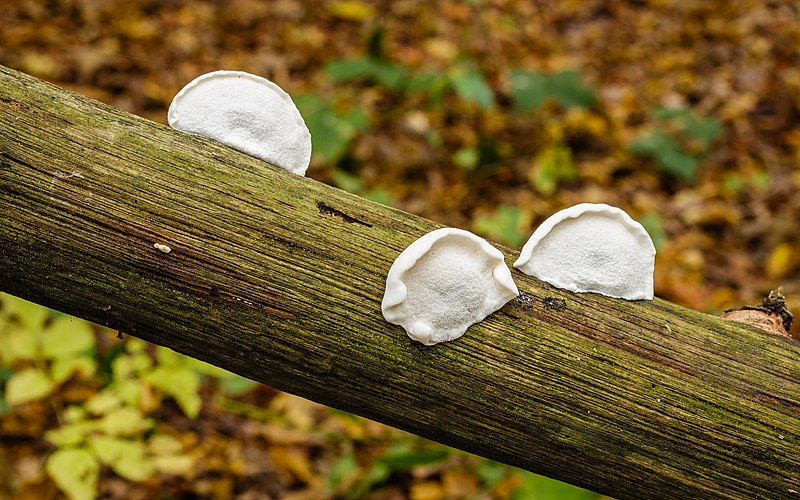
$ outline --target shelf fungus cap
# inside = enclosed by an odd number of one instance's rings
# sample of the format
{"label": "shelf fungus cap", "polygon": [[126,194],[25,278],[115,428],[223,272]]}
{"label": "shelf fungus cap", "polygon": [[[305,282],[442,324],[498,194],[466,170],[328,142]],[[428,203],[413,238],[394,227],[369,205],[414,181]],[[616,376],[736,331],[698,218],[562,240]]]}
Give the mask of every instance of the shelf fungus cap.
{"label": "shelf fungus cap", "polygon": [[311,158],[311,136],[302,116],[288,94],[271,81],[259,76],[240,71],[219,70],[199,76],[184,87],[174,98],[168,111],[168,122],[171,127],[190,134],[204,136],[299,175],[304,175]]}
{"label": "shelf fungus cap", "polygon": [[427,345],[454,340],[462,336],[468,327],[482,320],[518,295],[518,291],[501,252],[492,246],[485,240],[467,231],[453,228],[443,228],[428,233],[411,244],[397,258],[391,267],[387,277],[385,294],[382,303],[382,312],[388,322],[402,326],[412,339]]}
{"label": "shelf fungus cap", "polygon": [[629,300],[652,299],[655,250],[652,240],[644,228],[621,209],[604,204],[582,203],[560,211],[545,220],[536,230],[524,246],[520,256],[513,265],[525,273],[543,280],[557,287],[576,292],[592,292]]}

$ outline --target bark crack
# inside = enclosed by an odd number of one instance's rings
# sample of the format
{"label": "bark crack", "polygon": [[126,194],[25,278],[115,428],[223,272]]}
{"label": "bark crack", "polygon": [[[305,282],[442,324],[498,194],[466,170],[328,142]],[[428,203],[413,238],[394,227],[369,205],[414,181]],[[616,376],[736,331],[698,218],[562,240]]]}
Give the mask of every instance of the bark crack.
{"label": "bark crack", "polygon": [[326,204],[318,200],[317,205],[320,214],[331,216],[335,217],[345,222],[352,224],[357,224],[361,225],[372,228],[372,224],[367,223],[349,215]]}

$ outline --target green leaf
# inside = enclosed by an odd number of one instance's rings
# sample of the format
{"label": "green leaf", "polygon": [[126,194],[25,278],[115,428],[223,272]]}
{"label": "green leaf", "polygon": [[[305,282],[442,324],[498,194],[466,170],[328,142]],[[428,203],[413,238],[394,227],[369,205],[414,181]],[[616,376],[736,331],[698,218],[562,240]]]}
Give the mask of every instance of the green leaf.
{"label": "green leaf", "polygon": [[472,170],[476,168],[480,159],[480,154],[477,148],[471,147],[466,147],[458,150],[452,157],[454,163],[461,168],[468,170]]}
{"label": "green leaf", "polygon": [[63,411],[62,416],[62,421],[65,423],[74,423],[78,422],[83,421],[88,417],[86,410],[82,406],[78,405],[70,405]]}
{"label": "green leaf", "polygon": [[502,480],[508,475],[510,468],[506,466],[491,460],[484,460],[478,468],[477,467],[476,473],[480,479],[484,488],[491,488]]}
{"label": "green leaf", "polygon": [[674,149],[665,149],[659,152],[656,157],[662,169],[686,181],[694,181],[698,163],[698,159],[678,148]]}
{"label": "green leaf", "polygon": [[485,79],[484,75],[477,70],[473,69],[460,69],[452,72],[450,76],[451,82],[458,96],[462,99],[469,102],[474,102],[485,108],[491,108],[494,103],[494,96],[492,91]]}
{"label": "green leaf", "polygon": [[519,247],[525,240],[527,236],[526,228],[528,216],[523,210],[515,206],[506,204],[502,204],[495,211],[493,215],[486,217],[480,217],[475,220],[473,224],[475,231],[506,244],[516,247]]}
{"label": "green leaf", "polygon": [[245,394],[252,390],[259,385],[259,383],[241,376],[233,375],[233,376],[222,378],[219,381],[220,386],[225,393],[231,396],[240,396]]}
{"label": "green leaf", "polygon": [[62,448],[81,445],[89,434],[97,429],[96,421],[79,421],[74,423],[61,426],[49,431],[45,434],[45,438],[51,443],[57,447]]}
{"label": "green leaf", "polygon": [[158,364],[163,367],[172,367],[185,365],[188,358],[168,348],[164,347],[158,346],[155,351]]}
{"label": "green leaf", "polygon": [[407,80],[408,70],[402,65],[380,61],[375,63],[374,72],[374,77],[377,82],[392,90],[401,90]]}
{"label": "green leaf", "polygon": [[90,446],[102,463],[112,468],[116,474],[131,481],[143,481],[149,478],[155,471],[156,467],[152,460],[146,456],[146,449],[144,443],[138,440],[124,439],[108,436],[92,436],[89,441]]}
{"label": "green leaf", "polygon": [[550,78],[550,91],[558,103],[567,108],[574,107],[589,107],[595,104],[597,100],[596,94],[589,88],[584,85],[579,72],[571,70],[554,73]]}
{"label": "green leaf", "polygon": [[46,471],[60,489],[72,500],[91,500],[97,497],[97,486],[100,466],[94,454],[87,450],[83,449],[62,448],[55,451],[48,459],[46,465]]}
{"label": "green leaf", "polygon": [[125,338],[124,345],[128,354],[144,353],[148,345],[151,345],[146,342],[132,337]]}
{"label": "green leaf", "polygon": [[115,393],[123,404],[133,406],[138,406],[140,402],[142,394],[146,389],[145,382],[137,378],[137,379],[114,381],[113,386]]}
{"label": "green leaf", "polygon": [[570,149],[562,145],[558,145],[549,148],[537,156],[532,169],[529,173],[529,180],[539,193],[548,196],[553,194],[557,189],[559,182],[572,180],[578,175],[572,159],[572,154]]}
{"label": "green leaf", "polygon": [[375,189],[369,190],[362,193],[361,196],[368,200],[388,206],[393,206],[394,200],[390,192],[382,188],[377,188]]}
{"label": "green leaf", "polygon": [[333,183],[336,187],[365,198],[385,205],[391,205],[393,200],[389,192],[380,188],[367,190],[358,177],[339,169],[334,169],[331,175]]}
{"label": "green leaf", "polygon": [[4,293],[0,293],[0,299],[2,299],[2,313],[6,316],[13,316],[17,321],[28,329],[30,333],[36,334],[40,331],[50,315],[50,310],[44,307],[17,297]]}
{"label": "green leaf", "polygon": [[637,137],[629,146],[629,150],[634,154],[649,155],[653,156],[657,155],[660,150],[679,147],[679,144],[671,137],[659,130],[657,130],[651,133]]}
{"label": "green leaf", "polygon": [[714,119],[705,119],[693,118],[685,124],[684,132],[690,137],[698,140],[702,142],[706,149],[712,142],[723,134],[725,129],[723,125]]}
{"label": "green leaf", "polygon": [[15,372],[11,368],[4,366],[0,362],[0,386],[4,385],[13,375]]}
{"label": "green leaf", "polygon": [[406,470],[418,466],[432,464],[446,459],[450,454],[450,450],[443,448],[416,450],[395,449],[393,448],[385,455],[379,459],[381,463],[385,464],[391,471]]}
{"label": "green leaf", "polygon": [[36,368],[29,368],[16,373],[10,377],[6,385],[5,398],[7,403],[11,406],[28,402],[46,397],[55,389],[56,385],[44,372]]}
{"label": "green leaf", "polygon": [[713,118],[701,118],[692,113],[690,109],[682,107],[671,108],[667,107],[659,107],[652,112],[653,116],[658,119],[668,121],[677,121],[680,125],[681,131],[687,136],[692,139],[698,140],[702,144],[703,148],[708,148],[712,142],[724,133],[725,128],[720,122]]}
{"label": "green leaf", "polygon": [[656,130],[650,134],[637,138],[629,147],[632,153],[653,156],[663,170],[676,176],[686,181],[694,180],[698,163],[697,158],[685,152],[676,139],[660,130]]}
{"label": "green leaf", "polygon": [[9,365],[17,360],[34,360],[38,358],[37,351],[39,346],[38,341],[38,334],[20,326],[12,325],[3,337],[0,338],[3,343],[0,347],[3,362]]}
{"label": "green leaf", "polygon": [[359,470],[359,465],[353,453],[349,452],[341,457],[333,463],[329,469],[328,475],[326,481],[328,491],[332,493],[339,493],[341,485],[344,479]]}
{"label": "green leaf", "polygon": [[86,410],[93,415],[98,416],[107,414],[121,407],[122,403],[114,385],[111,385],[101,391],[96,393],[86,401],[85,406],[84,404]]}
{"label": "green leaf", "polygon": [[313,154],[327,164],[335,164],[344,156],[357,133],[369,127],[369,121],[362,109],[355,107],[346,112],[339,112],[334,109],[331,103],[313,95],[304,95],[294,99],[306,122],[312,137]]}
{"label": "green leaf", "polygon": [[51,374],[53,379],[57,384],[61,384],[71,377],[74,373],[81,373],[85,379],[93,377],[97,369],[97,364],[96,360],[87,356],[81,356],[81,357],[61,359],[57,359],[52,363],[51,370]]}
{"label": "green leaf", "polygon": [[538,109],[549,96],[549,84],[550,80],[548,76],[540,72],[535,71],[513,70],[510,75],[511,93],[512,101],[514,108],[517,112],[526,112]]}
{"label": "green leaf", "polygon": [[354,500],[362,498],[373,486],[383,483],[390,477],[391,471],[385,464],[378,462],[373,465],[367,472],[347,493],[344,498],[347,500]]}
{"label": "green leaf", "polygon": [[574,500],[599,500],[600,496],[590,491],[565,483],[539,475],[524,472],[520,474],[524,477],[523,482],[511,496],[511,500],[561,500],[565,499]]}
{"label": "green leaf", "polygon": [[643,226],[650,236],[656,249],[659,250],[667,240],[668,238],[663,226],[662,219],[657,213],[652,212],[642,216],[637,221]]}
{"label": "green leaf", "polygon": [[415,73],[409,79],[406,85],[406,90],[410,92],[424,92],[433,104],[440,103],[451,86],[451,82],[446,73]]}
{"label": "green leaf", "polygon": [[691,111],[684,107],[658,107],[653,110],[653,116],[658,119],[670,121],[671,120],[686,120],[691,118]]}
{"label": "green leaf", "polygon": [[760,190],[769,187],[772,182],[772,178],[769,172],[763,170],[755,172],[751,175],[751,183],[755,188]]}
{"label": "green leaf", "polygon": [[373,58],[362,58],[358,59],[337,60],[332,61],[326,65],[325,70],[327,76],[336,82],[349,81],[363,79],[367,79],[372,80],[392,90],[399,90],[404,84],[407,78],[407,71],[404,66]]}
{"label": "green leaf", "polygon": [[341,119],[356,132],[362,132],[368,130],[371,124],[367,115],[361,107],[356,106],[351,108],[347,111],[340,114]]}
{"label": "green leaf", "polygon": [[200,377],[193,371],[187,367],[164,367],[160,366],[143,376],[144,380],[161,390],[163,392],[173,397],[186,416],[192,419],[196,418],[199,414],[201,408],[202,402],[198,394],[200,382]]}
{"label": "green leaf", "polygon": [[56,318],[44,331],[42,337],[42,350],[44,358],[51,359],[72,357],[85,352],[94,346],[95,340],[92,328],[89,323],[79,319],[67,316]]}
{"label": "green leaf", "polygon": [[329,164],[334,164],[343,156],[355,134],[355,131],[343,124],[341,119],[332,109],[329,103],[314,95],[298,96],[294,99],[309,129],[312,139],[312,151],[314,156]]}
{"label": "green leaf", "polygon": [[745,181],[742,177],[740,173],[736,172],[725,174],[722,180],[722,185],[724,190],[732,192],[737,193],[743,190],[746,186]]}
{"label": "green leaf", "polygon": [[189,388],[187,384],[183,384],[175,389],[172,393],[172,395],[184,414],[190,419],[194,419],[198,417],[202,406],[202,400],[198,394],[199,384],[199,380],[193,389]]}
{"label": "green leaf", "polygon": [[235,376],[232,372],[191,357],[183,356],[184,361],[188,367],[201,374],[219,379],[223,379]]}
{"label": "green leaf", "polygon": [[325,73],[332,81],[339,82],[349,81],[372,76],[375,69],[375,64],[373,60],[369,58],[360,58],[356,59],[334,60],[325,65]]}
{"label": "green leaf", "polygon": [[101,419],[96,421],[98,429],[105,434],[113,436],[133,436],[139,434],[152,428],[153,422],[151,419],[145,418],[139,409],[130,407],[123,407],[105,414]]}
{"label": "green leaf", "polygon": [[111,364],[112,377],[116,381],[122,381],[135,376],[136,374],[148,371],[152,365],[152,361],[147,354],[142,352],[133,354],[124,354],[120,355],[113,360]]}
{"label": "green leaf", "polygon": [[358,194],[362,192],[364,188],[359,178],[344,171],[339,169],[334,169],[331,174],[332,180],[335,186],[343,190],[351,193]]}

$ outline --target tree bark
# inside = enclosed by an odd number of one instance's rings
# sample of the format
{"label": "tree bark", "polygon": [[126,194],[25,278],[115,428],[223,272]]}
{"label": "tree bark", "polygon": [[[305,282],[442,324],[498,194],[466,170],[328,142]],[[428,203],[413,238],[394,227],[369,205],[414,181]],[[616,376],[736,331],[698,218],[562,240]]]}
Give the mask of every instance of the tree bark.
{"label": "tree bark", "polygon": [[[125,332],[309,399],[364,416],[467,451],[620,498],[800,498],[800,343],[658,300],[634,302],[560,290],[512,270],[522,295],[453,342],[427,347],[411,341],[401,328],[384,321],[380,308],[386,274],[396,255],[438,224],[283,171],[208,140],[184,134],[0,66],[0,290]],[[511,263],[517,251],[497,245]],[[168,245],[168,254],[153,245]]]}

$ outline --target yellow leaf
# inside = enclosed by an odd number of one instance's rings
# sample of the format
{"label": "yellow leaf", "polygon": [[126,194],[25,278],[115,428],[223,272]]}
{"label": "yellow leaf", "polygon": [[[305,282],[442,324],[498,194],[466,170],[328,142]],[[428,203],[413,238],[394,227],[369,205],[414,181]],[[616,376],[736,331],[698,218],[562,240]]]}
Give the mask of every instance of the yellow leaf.
{"label": "yellow leaf", "polygon": [[180,475],[185,475],[190,472],[194,464],[194,459],[186,455],[165,455],[163,456],[157,456],[153,458],[154,463],[156,468],[161,471],[169,474]]}
{"label": "yellow leaf", "polygon": [[132,436],[138,434],[151,428],[153,424],[152,420],[145,418],[139,410],[134,408],[124,407],[114,411],[110,412],[98,421],[98,429],[108,435],[123,436]]}
{"label": "yellow leaf", "polygon": [[91,500],[97,497],[97,485],[100,467],[94,454],[84,449],[57,449],[48,459],[46,465],[47,473],[64,493],[72,500]]}
{"label": "yellow leaf", "polygon": [[9,365],[14,361],[18,359],[23,360],[31,360],[37,358],[37,334],[20,327],[12,327],[6,334],[4,339],[2,339],[3,344],[0,348],[0,354],[4,363]]}
{"label": "yellow leaf", "polygon": [[374,9],[371,5],[356,1],[339,1],[341,2],[336,2],[329,8],[329,12],[334,16],[342,19],[354,21],[365,21],[374,17],[375,13]]}
{"label": "yellow leaf", "polygon": [[17,297],[3,293],[0,296],[2,300],[2,311],[4,315],[12,315],[23,325],[28,328],[29,333],[38,333],[49,315],[49,310],[44,307]]}
{"label": "yellow leaf", "polygon": [[772,279],[778,279],[785,276],[792,266],[793,262],[793,251],[792,246],[788,243],[780,243],[773,251],[766,264],[766,274]]}
{"label": "yellow leaf", "polygon": [[414,483],[411,487],[410,494],[411,500],[441,500],[446,498],[443,489],[439,483],[435,481],[422,481]]}
{"label": "yellow leaf", "polygon": [[122,403],[113,385],[93,395],[84,405],[87,411],[94,415],[105,415],[122,406]]}
{"label": "yellow leaf", "polygon": [[59,427],[49,431],[45,434],[45,438],[54,445],[60,448],[72,446],[77,446],[84,442],[86,436],[96,429],[95,423],[91,421],[79,421],[74,423],[60,426]]}
{"label": "yellow leaf", "polygon": [[160,434],[152,437],[148,440],[148,446],[150,454],[155,455],[173,455],[180,454],[183,450],[183,445],[179,440],[171,436],[164,434]]}
{"label": "yellow leaf", "polygon": [[42,337],[42,350],[44,358],[53,359],[73,357],[86,351],[94,345],[94,335],[90,324],[85,321],[67,316],[62,316],[53,321],[44,331]]}
{"label": "yellow leaf", "polygon": [[149,478],[154,472],[156,467],[152,460],[146,456],[144,443],[138,440],[126,439],[107,436],[96,436],[91,438],[89,442],[91,447],[103,463],[111,467],[119,476],[132,481],[143,481]]}
{"label": "yellow leaf", "polygon": [[42,371],[36,368],[28,368],[11,376],[6,385],[5,400],[10,405],[16,405],[43,398],[51,393],[55,386],[54,382]]}
{"label": "yellow leaf", "polygon": [[80,356],[71,358],[61,359],[57,359],[52,363],[51,370],[51,374],[55,382],[60,384],[67,380],[75,373],[80,373],[86,379],[90,378],[96,373],[97,363],[94,359],[87,356]]}

